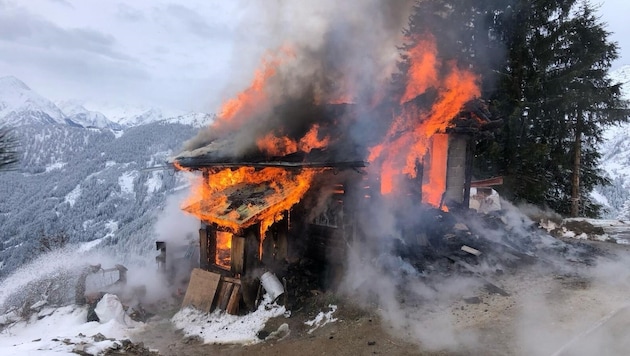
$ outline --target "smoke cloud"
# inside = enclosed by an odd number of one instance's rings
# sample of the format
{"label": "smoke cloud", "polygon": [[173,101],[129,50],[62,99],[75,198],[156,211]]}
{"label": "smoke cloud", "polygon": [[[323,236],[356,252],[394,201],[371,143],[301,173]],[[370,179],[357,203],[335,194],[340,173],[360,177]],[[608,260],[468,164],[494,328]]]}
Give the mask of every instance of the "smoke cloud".
{"label": "smoke cloud", "polygon": [[[372,0],[357,2],[342,2],[326,0],[315,2],[276,1],[253,4],[245,8],[240,20],[242,29],[235,42],[233,74],[223,102],[227,103],[252,82],[251,72],[264,78],[264,88],[251,90],[248,95],[262,97],[248,102],[235,117],[224,120],[221,111],[217,122],[186,143],[184,151],[196,150],[214,142],[207,150],[230,156],[243,156],[255,149],[255,140],[275,127],[282,127],[282,132],[273,132],[294,138],[303,136],[313,123],[337,119],[338,114],[325,111],[319,104],[350,102],[367,107],[380,96],[395,70],[399,54],[397,47],[403,42],[402,33],[411,12],[413,1],[390,1]],[[363,133],[354,137],[359,145],[365,146],[366,129],[354,129]],[[335,121],[330,130],[350,131],[339,126],[351,124]],[[359,115],[359,121],[365,125],[371,117]],[[247,110],[250,104],[254,110]]]}

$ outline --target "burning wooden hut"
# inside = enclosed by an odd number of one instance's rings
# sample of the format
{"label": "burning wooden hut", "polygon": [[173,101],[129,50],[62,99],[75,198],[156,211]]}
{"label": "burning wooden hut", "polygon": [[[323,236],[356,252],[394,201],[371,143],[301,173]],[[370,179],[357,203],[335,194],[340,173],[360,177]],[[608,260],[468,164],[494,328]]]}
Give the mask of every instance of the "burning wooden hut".
{"label": "burning wooden hut", "polygon": [[[363,161],[334,161],[325,151],[315,150],[308,154],[292,154],[281,157],[266,158],[262,157],[240,162],[227,162],[208,155],[180,158],[175,162],[183,169],[202,171],[203,187],[200,199],[184,207],[186,211],[200,218],[202,225],[200,231],[200,268],[234,277],[238,277],[265,266],[269,268],[291,259],[291,253],[297,250],[299,234],[306,232],[309,224],[322,226],[332,229],[345,236],[349,228],[342,219],[350,215],[344,210],[346,187],[362,177],[360,172],[367,164]],[[340,174],[350,170],[352,174]]]}
{"label": "burning wooden hut", "polygon": [[[327,146],[300,150],[289,150],[288,154],[272,156],[261,151],[238,157],[226,155],[224,151],[208,148],[201,151],[184,153],[173,161],[179,169],[201,172],[202,182],[184,210],[198,217],[202,223],[199,232],[200,268],[226,277],[239,279],[248,275],[259,276],[265,269],[277,273],[291,261],[295,261],[304,253],[316,256],[323,262],[344,260],[345,247],[356,232],[355,213],[368,205],[373,198],[382,197],[377,187],[382,175],[371,175],[367,160],[362,158],[360,151],[347,146],[337,138],[338,145]],[[468,206],[473,152],[476,134],[493,124],[483,103],[476,100],[470,102],[451,120],[452,124],[445,131],[434,134],[430,139],[426,153],[416,165],[417,175],[414,179],[402,178],[406,184],[417,188],[411,198],[444,209],[454,209]],[[312,142],[321,142],[320,134],[310,134]],[[222,143],[215,146],[223,149],[230,144]],[[292,138],[285,138],[290,141],[300,141]]]}
{"label": "burning wooden hut", "polygon": [[[479,78],[473,73],[452,63],[443,66],[438,62],[434,39],[430,36],[409,50],[407,78],[400,82],[405,86],[402,92],[386,89],[387,85],[350,92],[355,86],[341,78],[318,76],[305,80],[299,67],[301,53],[286,48],[264,59],[250,86],[224,104],[216,120],[209,129],[186,143],[186,151],[173,160],[178,169],[202,171],[202,183],[195,188],[183,209],[201,219],[200,240],[200,268],[231,278],[246,279],[264,269],[270,270],[301,255],[298,246],[307,246],[306,252],[321,250],[321,255],[331,255],[332,245],[341,244],[353,237],[360,223],[354,217],[377,199],[403,200],[447,210],[467,207],[471,178],[471,167],[476,135],[493,125],[484,104],[480,99]],[[282,64],[294,61],[283,70]]]}

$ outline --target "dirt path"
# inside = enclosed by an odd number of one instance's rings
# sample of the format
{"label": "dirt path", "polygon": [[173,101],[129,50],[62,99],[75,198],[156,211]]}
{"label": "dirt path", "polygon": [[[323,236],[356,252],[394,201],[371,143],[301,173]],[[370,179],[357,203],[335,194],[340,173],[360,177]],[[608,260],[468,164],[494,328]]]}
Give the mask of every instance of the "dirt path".
{"label": "dirt path", "polygon": [[[366,310],[355,307],[351,300],[336,300],[339,307],[335,315],[339,320],[309,333],[304,321],[311,319],[328,301],[323,300],[306,309],[294,312],[290,318],[281,317],[271,320],[264,329],[270,333],[284,323],[288,324],[291,333],[282,340],[267,341],[248,346],[201,344],[198,339],[184,337],[167,319],[151,322],[134,340],[159,351],[161,355],[411,355],[552,355],[561,350],[566,350],[560,355],[581,355],[586,349],[573,339],[580,335],[588,335],[588,345],[607,345],[608,355],[630,354],[630,343],[616,341],[630,325],[630,312],[622,308],[630,302],[630,262],[630,247],[603,243],[595,244],[600,248],[619,255],[621,260],[606,259],[596,267],[566,264],[560,271],[534,266],[518,269],[515,274],[502,276],[498,281],[510,295],[504,296],[483,290],[472,291],[458,300],[434,305],[427,309],[425,322],[430,326],[434,318],[447,316],[453,331],[460,336],[459,341],[446,350],[429,350],[414,337],[412,332],[393,328],[379,316],[379,308]],[[616,310],[621,310],[605,327],[587,332]]]}

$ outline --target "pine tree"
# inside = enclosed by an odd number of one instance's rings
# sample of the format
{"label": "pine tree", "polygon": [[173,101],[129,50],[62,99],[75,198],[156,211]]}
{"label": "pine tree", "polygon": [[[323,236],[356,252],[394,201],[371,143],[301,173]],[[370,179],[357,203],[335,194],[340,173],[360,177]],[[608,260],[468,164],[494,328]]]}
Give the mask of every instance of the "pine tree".
{"label": "pine tree", "polygon": [[4,127],[0,127],[0,170],[9,169],[13,164],[17,162],[18,158],[17,144],[17,140],[12,134],[11,130]]}
{"label": "pine tree", "polygon": [[573,141],[571,191],[571,209],[570,214],[574,217],[581,213],[592,213],[581,208],[594,205],[588,203],[588,193],[592,190],[594,185],[607,183],[597,170],[597,163],[601,157],[597,151],[597,145],[601,143],[603,127],[628,120],[626,104],[621,98],[620,85],[613,85],[607,75],[612,62],[618,57],[617,45],[608,41],[609,34],[602,23],[597,19],[589,2],[583,2],[574,18],[567,22],[566,49],[558,61],[563,65],[558,74],[558,80],[565,83],[567,89],[566,96],[568,106],[563,108],[566,113],[567,125]]}
{"label": "pine tree", "polygon": [[627,120],[627,104],[621,98],[618,84],[613,86],[607,76],[611,63],[617,56],[617,45],[608,40],[609,34],[593,13],[590,3],[569,1],[516,1],[500,15],[495,31],[509,49],[505,67],[496,69],[501,72],[499,90],[492,96],[496,109],[506,122],[494,143],[481,148],[478,170],[506,175],[505,195],[539,205],[546,205],[563,214],[598,216],[600,207],[589,200],[588,195],[595,185],[607,183],[598,168],[600,156],[596,149],[602,138],[604,126]]}
{"label": "pine tree", "polygon": [[[597,216],[601,207],[588,199],[593,186],[608,183],[598,168],[601,157],[597,151],[605,126],[628,120],[628,104],[621,99],[619,85],[613,85],[607,77],[611,64],[618,56],[616,43],[612,43],[603,23],[594,14],[593,8],[587,1],[569,0],[482,0],[473,2],[462,0],[427,0],[417,3],[405,35],[412,39],[430,33],[436,36],[441,61],[456,60],[482,77],[482,96],[490,101],[490,110],[496,118],[503,118],[503,125],[490,139],[478,142],[474,175],[480,179],[500,174],[505,177],[501,192],[507,198],[549,207],[563,214]],[[406,52],[413,44],[402,48],[401,76],[393,78],[399,83],[404,80],[407,69]]]}

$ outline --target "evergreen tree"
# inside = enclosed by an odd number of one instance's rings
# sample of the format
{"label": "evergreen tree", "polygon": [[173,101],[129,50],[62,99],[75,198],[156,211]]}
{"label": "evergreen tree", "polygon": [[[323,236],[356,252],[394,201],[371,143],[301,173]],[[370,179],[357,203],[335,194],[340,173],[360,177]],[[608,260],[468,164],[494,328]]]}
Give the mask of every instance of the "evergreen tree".
{"label": "evergreen tree", "polygon": [[582,213],[595,216],[598,212],[598,207],[588,200],[588,192],[592,191],[594,185],[606,183],[597,167],[601,157],[596,148],[601,143],[603,128],[609,125],[627,121],[626,103],[621,99],[620,84],[613,85],[607,75],[612,61],[618,57],[616,44],[607,41],[609,34],[595,16],[589,2],[584,2],[571,20],[567,21],[566,28],[565,45],[558,59],[557,81],[563,83],[566,91],[560,111],[564,111],[564,115],[572,143],[573,152],[568,156],[572,158],[571,187],[571,206],[570,215],[575,217]]}
{"label": "evergreen tree", "polygon": [[17,145],[17,141],[15,137],[11,133],[10,129],[4,127],[0,127],[0,170],[7,169],[13,164],[17,162],[18,158]]}
{"label": "evergreen tree", "polygon": [[502,71],[500,88],[493,97],[496,108],[506,120],[493,148],[481,153],[480,169],[507,176],[504,192],[518,200],[523,200],[539,205],[546,205],[563,214],[597,216],[600,207],[589,199],[589,193],[595,185],[607,183],[598,169],[600,156],[596,149],[602,138],[604,126],[627,120],[627,104],[621,99],[619,86],[611,84],[607,76],[611,63],[617,56],[617,45],[608,40],[609,34],[593,13],[592,7],[586,2],[579,4],[572,0],[556,2],[542,1],[529,2],[516,1],[512,12],[505,11],[496,31],[508,47],[508,58]]}
{"label": "evergreen tree", "polygon": [[[411,39],[430,33],[436,36],[441,62],[455,59],[462,65],[470,68],[482,77],[482,96],[490,100],[492,113],[503,120],[502,128],[490,139],[478,142],[475,175],[478,179],[502,174],[505,178],[501,193],[511,199],[550,207],[563,214],[597,216],[600,208],[588,198],[594,186],[607,182],[598,168],[600,156],[596,148],[601,141],[604,126],[626,121],[628,117],[627,103],[621,99],[619,85],[613,85],[607,77],[612,61],[617,58],[617,45],[609,40],[605,26],[594,14],[593,8],[587,1],[567,0],[514,0],[500,1],[428,0],[417,3],[406,34]],[[395,77],[395,83],[404,79],[408,68],[406,52],[413,44],[403,48],[400,77]]]}

